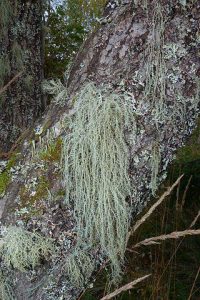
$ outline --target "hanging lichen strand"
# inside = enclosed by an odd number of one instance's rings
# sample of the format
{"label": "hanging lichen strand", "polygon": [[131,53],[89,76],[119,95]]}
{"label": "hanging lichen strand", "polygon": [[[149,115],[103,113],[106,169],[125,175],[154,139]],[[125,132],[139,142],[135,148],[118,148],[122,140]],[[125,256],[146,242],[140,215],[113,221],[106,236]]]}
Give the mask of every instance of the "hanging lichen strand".
{"label": "hanging lichen strand", "polygon": [[[149,17],[148,5],[144,5],[144,10],[147,15],[147,19],[152,28],[148,40],[148,45],[144,53],[144,64],[137,74],[138,82],[143,77],[144,82],[143,105],[149,106],[150,112],[151,120],[147,121],[148,126],[152,125],[155,129],[155,137],[151,144],[151,181],[149,186],[154,196],[155,194],[160,182],[163,180],[164,176],[157,176],[162,174],[166,167],[162,165],[163,156],[161,155],[167,151],[163,146],[164,144],[164,133],[170,126],[174,133],[186,131],[183,134],[189,134],[194,123],[192,121],[198,116],[199,94],[199,81],[195,75],[194,70],[192,76],[196,87],[196,95],[190,98],[184,94],[185,84],[181,68],[181,60],[187,52],[187,50],[185,46],[181,44],[170,43],[166,41],[165,36],[166,25],[167,21],[164,9],[161,4],[155,1],[155,8]],[[171,63],[173,60],[173,66]],[[186,122],[188,123],[186,127]]]}
{"label": "hanging lichen strand", "polygon": [[127,145],[125,141],[124,130],[134,126],[133,110],[129,101],[125,101],[125,97],[97,89],[93,84],[87,84],[78,96],[77,102],[75,106],[75,111],[70,128],[70,132],[66,137],[64,141],[64,177],[66,188],[66,203],[74,205],[75,216],[77,224],[78,238],[86,240],[88,244],[94,245],[98,241],[111,262],[114,277],[117,278],[121,271],[120,264],[124,257],[124,253],[126,245],[126,237],[128,230],[130,208],[125,199],[131,195],[131,186],[128,171],[128,159],[129,155]]}

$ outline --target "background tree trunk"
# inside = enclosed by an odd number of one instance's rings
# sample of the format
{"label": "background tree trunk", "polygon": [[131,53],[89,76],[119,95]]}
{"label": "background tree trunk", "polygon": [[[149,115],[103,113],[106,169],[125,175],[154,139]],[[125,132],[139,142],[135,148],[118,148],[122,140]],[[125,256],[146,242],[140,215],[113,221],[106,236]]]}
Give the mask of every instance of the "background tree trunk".
{"label": "background tree trunk", "polygon": [[0,60],[1,64],[0,73],[0,88],[5,85],[20,72],[22,72],[21,76],[14,81],[4,93],[0,95],[0,152],[4,152],[8,151],[19,135],[28,126],[34,123],[35,119],[39,116],[44,109],[45,104],[43,98],[41,88],[41,82],[43,78],[43,43],[42,28],[43,6],[42,1],[29,1],[17,0],[13,1],[7,0],[1,0],[0,34],[1,38],[0,43]]}
{"label": "background tree trunk", "polygon": [[[119,5],[112,3],[107,5],[104,18],[98,29],[89,36],[76,58],[69,75],[68,85],[69,101],[65,106],[53,105],[40,124],[38,134],[38,126],[34,131],[30,131],[22,137],[23,145],[17,150],[21,152],[12,168],[6,170],[10,175],[9,183],[3,191],[1,203],[2,223],[6,225],[23,223],[28,230],[39,230],[45,235],[54,237],[59,244],[61,235],[65,236],[70,245],[69,249],[62,247],[61,263],[51,269],[45,265],[43,269],[37,270],[37,275],[32,282],[28,282],[26,277],[15,272],[14,276],[22,283],[15,287],[18,299],[27,299],[26,288],[38,286],[30,299],[49,299],[47,293],[54,295],[54,299],[61,297],[67,300],[76,298],[80,290],[70,284],[63,273],[63,265],[68,254],[73,251],[73,247],[76,239],[73,235],[73,218],[63,203],[63,194],[62,171],[58,168],[59,155],[55,157],[52,151],[49,153],[46,149],[52,149],[52,142],[58,154],[61,150],[59,139],[66,134],[66,115],[69,115],[69,109],[73,102],[75,93],[89,80],[98,85],[108,86],[116,93],[128,93],[137,112],[135,138],[130,150],[130,174],[134,190],[132,197],[132,208],[136,215],[146,205],[151,195],[155,193],[159,183],[163,181],[166,176],[166,168],[173,158],[175,152],[185,141],[194,127],[198,112],[200,63],[198,55],[199,39],[198,35],[200,2],[191,0],[186,3],[177,0],[146,1],[139,1],[125,0]],[[41,278],[45,278],[49,289],[42,290]],[[56,203],[49,201],[49,197],[57,201]],[[21,88],[20,97],[25,89]]]}

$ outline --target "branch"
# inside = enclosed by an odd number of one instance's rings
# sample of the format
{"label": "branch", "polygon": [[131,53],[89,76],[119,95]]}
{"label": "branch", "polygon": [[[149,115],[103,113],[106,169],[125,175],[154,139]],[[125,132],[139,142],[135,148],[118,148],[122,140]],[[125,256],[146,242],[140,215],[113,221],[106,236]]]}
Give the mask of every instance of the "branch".
{"label": "branch", "polygon": [[111,293],[107,295],[100,299],[101,300],[107,300],[111,299],[116,296],[123,292],[131,289],[138,283],[144,280],[150,276],[151,276],[151,274],[147,274],[149,275],[146,275],[135,280],[125,285]]}

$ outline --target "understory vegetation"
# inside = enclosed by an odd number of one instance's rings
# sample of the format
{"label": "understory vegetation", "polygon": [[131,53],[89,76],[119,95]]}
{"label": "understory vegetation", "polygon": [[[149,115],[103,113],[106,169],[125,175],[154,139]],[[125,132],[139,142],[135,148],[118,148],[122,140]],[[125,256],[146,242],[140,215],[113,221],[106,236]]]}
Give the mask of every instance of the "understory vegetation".
{"label": "understory vegetation", "polygon": [[[120,286],[123,286],[130,282],[147,274],[150,274],[149,278],[134,287],[133,289],[120,293],[118,297],[112,299],[129,300],[155,300],[159,299],[180,300],[198,300],[200,296],[199,283],[200,285],[199,268],[199,253],[200,241],[199,236],[186,236],[178,238],[178,232],[190,229],[199,229],[200,225],[199,203],[200,199],[199,194],[200,165],[198,160],[186,164],[177,162],[170,168],[169,176],[164,185],[159,191],[159,195],[183,173],[186,173],[175,189],[160,205],[150,216],[148,220],[143,221],[140,227],[130,239],[126,249],[124,269],[124,274]],[[82,300],[95,300],[100,299],[111,290],[116,290],[115,286],[110,287],[109,272],[109,267],[104,266],[103,270],[95,277],[93,286],[86,289],[80,298]],[[135,249],[134,246],[147,238],[153,238],[162,235],[164,239],[148,245],[141,245]],[[168,239],[167,234],[174,232],[175,239]],[[144,213],[149,211],[147,206]]]}

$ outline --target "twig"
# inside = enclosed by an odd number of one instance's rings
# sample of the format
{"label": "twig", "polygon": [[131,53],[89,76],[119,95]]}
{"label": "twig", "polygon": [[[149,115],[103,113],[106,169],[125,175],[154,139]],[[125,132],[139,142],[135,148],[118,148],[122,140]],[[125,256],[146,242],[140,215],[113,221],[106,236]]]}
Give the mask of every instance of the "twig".
{"label": "twig", "polygon": [[198,277],[200,272],[200,267],[199,267],[196,274],[193,284],[191,289],[190,294],[187,300],[190,300],[192,297],[194,288]]}
{"label": "twig", "polygon": [[164,240],[171,239],[177,239],[181,237],[184,237],[190,235],[200,235],[200,229],[196,229],[198,230],[192,230],[176,231],[169,234],[157,236],[155,237],[148,238],[140,242],[133,246],[133,248],[140,247],[138,246],[144,245],[146,246],[154,244]]}
{"label": "twig", "polygon": [[200,210],[199,210],[197,215],[193,221],[190,226],[190,228],[194,226],[195,225],[197,221],[200,216]]}
{"label": "twig", "polygon": [[13,77],[4,87],[0,89],[0,95],[15,81],[22,75],[23,71],[21,71]]}
{"label": "twig", "polygon": [[174,188],[179,184],[181,180],[184,175],[183,173],[176,181],[174,184],[167,189],[155,204],[153,205],[152,206],[144,216],[142,216],[142,218],[136,222],[136,223],[128,234],[128,239],[130,236],[130,235],[134,233],[149,217],[154,211],[163,201],[166,197],[170,195]]}
{"label": "twig", "polygon": [[150,276],[151,276],[151,274],[147,274],[149,275],[146,275],[135,280],[125,285],[111,293],[107,295],[100,299],[101,300],[107,300],[111,299],[116,296],[125,291],[132,289],[135,285],[144,280]]}

